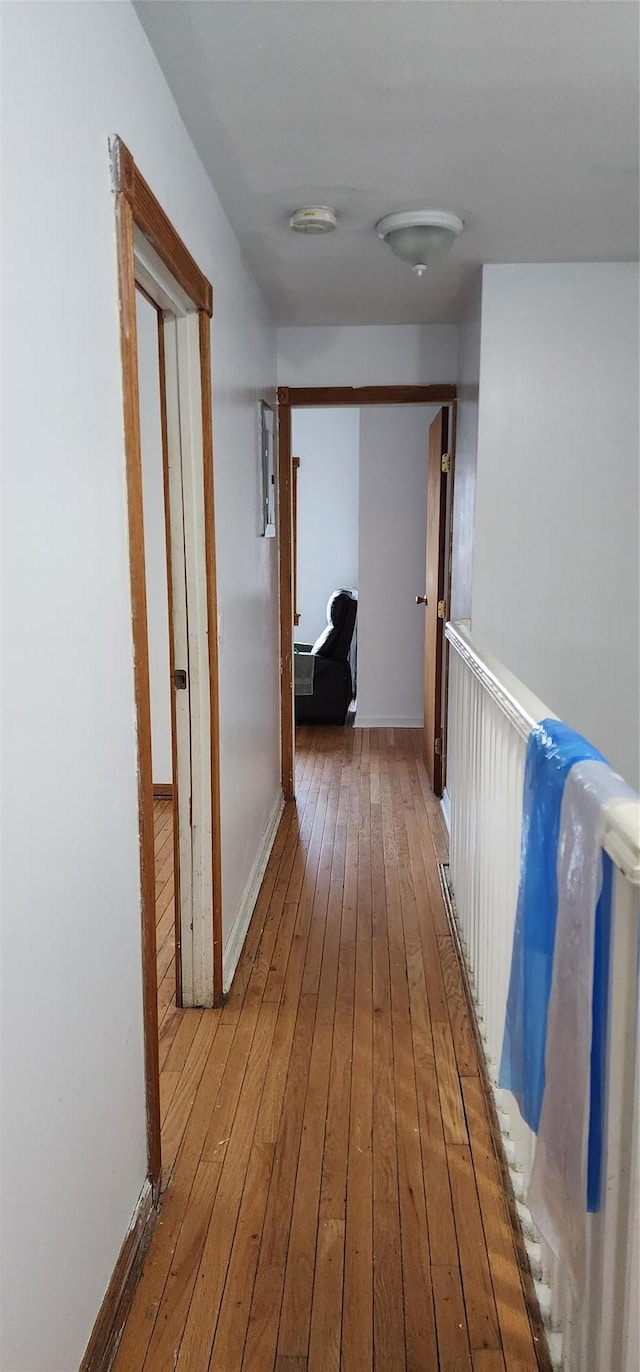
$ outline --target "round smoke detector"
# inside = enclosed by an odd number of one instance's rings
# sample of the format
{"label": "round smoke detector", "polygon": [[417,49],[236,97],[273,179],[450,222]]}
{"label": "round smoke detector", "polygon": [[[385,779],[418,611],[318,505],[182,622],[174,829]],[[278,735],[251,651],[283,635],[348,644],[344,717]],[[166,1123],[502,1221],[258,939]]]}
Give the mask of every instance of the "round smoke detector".
{"label": "round smoke detector", "polygon": [[297,232],[307,234],[325,234],[336,228],[337,222],[336,212],[329,206],[310,206],[293,211],[290,220],[290,228]]}

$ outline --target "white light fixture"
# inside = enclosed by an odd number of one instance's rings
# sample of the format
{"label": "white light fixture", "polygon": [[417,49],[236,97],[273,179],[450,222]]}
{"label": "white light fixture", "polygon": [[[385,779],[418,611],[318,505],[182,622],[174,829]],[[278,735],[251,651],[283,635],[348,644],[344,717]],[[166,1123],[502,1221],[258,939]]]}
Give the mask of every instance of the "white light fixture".
{"label": "white light fixture", "polygon": [[290,228],[295,231],[306,234],[325,234],[336,228],[337,222],[337,216],[335,210],[327,206],[311,206],[298,209],[292,213],[290,220]]}
{"label": "white light fixture", "polygon": [[415,274],[421,277],[430,265],[444,257],[449,251],[455,239],[464,228],[463,221],[455,214],[441,210],[416,210],[387,215],[376,224],[376,231],[381,239],[387,243],[396,256],[410,264]]}

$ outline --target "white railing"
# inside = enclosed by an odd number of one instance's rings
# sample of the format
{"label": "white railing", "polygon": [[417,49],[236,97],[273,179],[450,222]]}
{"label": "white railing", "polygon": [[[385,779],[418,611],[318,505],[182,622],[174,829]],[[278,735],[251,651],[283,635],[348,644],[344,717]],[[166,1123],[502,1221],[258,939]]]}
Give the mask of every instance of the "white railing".
{"label": "white railing", "polygon": [[638,1040],[638,945],[640,874],[640,801],[626,801],[610,814],[603,845],[615,864],[607,1079],[603,1209],[588,1218],[587,1281],[583,1301],[575,1301],[565,1272],[536,1233],[525,1203],[536,1138],[523,1122],[514,1098],[496,1085],[503,1038],[520,867],[520,829],[527,740],[532,726],[553,714],[491,656],[478,650],[465,626],[448,623],[446,631],[450,646],[450,706],[447,784],[450,806],[450,871],[460,939],[465,955],[519,1212],[554,1366],[566,1372],[637,1372],[640,1346],[640,1216],[638,1206],[640,1186],[640,1054]]}

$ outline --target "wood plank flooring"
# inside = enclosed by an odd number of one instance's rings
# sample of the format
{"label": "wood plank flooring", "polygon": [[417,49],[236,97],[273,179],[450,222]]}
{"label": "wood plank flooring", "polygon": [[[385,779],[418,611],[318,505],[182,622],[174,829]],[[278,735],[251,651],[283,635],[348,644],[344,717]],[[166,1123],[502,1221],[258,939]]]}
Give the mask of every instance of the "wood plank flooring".
{"label": "wood plank flooring", "polygon": [[457,958],[441,896],[436,861],[446,854],[446,834],[421,761],[419,731],[305,728],[297,735],[297,799],[284,813],[231,993],[221,1011],[178,1011],[174,999],[173,887],[170,803],[156,801],[156,861],[164,1200],[116,1360],[115,1372],[413,1372],[532,1372],[539,1368]]}

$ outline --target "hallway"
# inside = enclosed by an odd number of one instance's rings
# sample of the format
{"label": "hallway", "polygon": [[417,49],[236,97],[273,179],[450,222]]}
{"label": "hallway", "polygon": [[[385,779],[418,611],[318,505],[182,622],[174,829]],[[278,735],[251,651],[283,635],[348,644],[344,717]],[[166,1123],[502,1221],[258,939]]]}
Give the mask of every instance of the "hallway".
{"label": "hallway", "polygon": [[177,1011],[173,1002],[173,897],[170,804],[156,803],[156,827],[163,1174],[166,1194],[115,1363],[116,1372],[339,1372],[533,1372],[539,1365],[503,1192],[453,940],[440,890],[437,861],[446,858],[445,831],[420,758],[421,732],[306,728],[297,737],[297,802],[285,810],[231,994],[222,1011]]}

